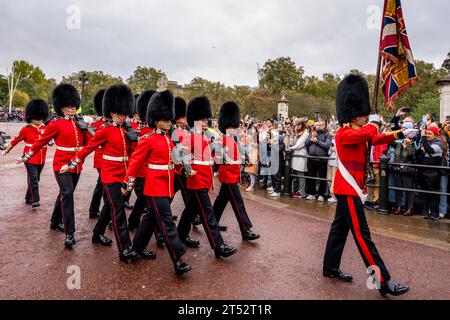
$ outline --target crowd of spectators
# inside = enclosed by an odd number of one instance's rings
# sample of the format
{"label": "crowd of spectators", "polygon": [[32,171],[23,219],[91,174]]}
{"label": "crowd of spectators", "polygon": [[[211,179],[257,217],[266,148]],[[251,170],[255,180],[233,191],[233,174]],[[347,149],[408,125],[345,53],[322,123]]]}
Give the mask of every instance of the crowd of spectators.
{"label": "crowd of spectators", "polygon": [[[334,138],[339,126],[333,115],[327,120],[312,120],[296,117],[280,121],[269,119],[265,121],[258,121],[247,116],[241,123],[240,140],[245,146],[247,153],[246,161],[242,168],[242,188],[249,192],[253,192],[256,186],[266,189],[269,197],[278,198],[283,192],[286,167],[286,152],[292,153],[289,171],[292,184],[292,194],[294,198],[312,201],[335,203],[336,199],[331,192],[331,183],[338,168]],[[396,116],[383,124],[379,132],[388,133],[393,130],[415,129],[414,135],[387,145],[371,146],[369,158],[372,164],[367,171],[368,185],[380,185],[380,168],[379,161],[381,156],[387,156],[389,160],[389,187],[408,189],[412,191],[389,190],[389,200],[392,214],[410,216],[418,213],[427,219],[438,220],[447,216],[450,198],[445,195],[421,193],[416,190],[446,193],[450,189],[448,175],[450,171],[449,151],[450,135],[450,119],[443,124],[437,123],[435,115],[429,114],[418,122],[411,117]],[[369,187],[369,199],[365,206],[371,210],[377,210],[379,199],[379,187]],[[434,166],[429,168],[408,166],[408,164]],[[308,179],[313,176],[317,179]]]}

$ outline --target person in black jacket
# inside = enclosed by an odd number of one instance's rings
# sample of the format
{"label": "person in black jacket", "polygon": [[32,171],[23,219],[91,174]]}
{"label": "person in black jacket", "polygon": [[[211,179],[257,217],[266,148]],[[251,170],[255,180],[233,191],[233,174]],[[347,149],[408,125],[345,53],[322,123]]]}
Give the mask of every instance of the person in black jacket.
{"label": "person in black jacket", "polygon": [[[438,138],[439,130],[435,124],[431,124],[427,129],[422,131],[422,135],[419,152],[420,163],[424,165],[441,166],[443,158],[443,152],[444,148],[441,142]],[[422,190],[429,191],[439,192],[440,188],[440,170],[435,168],[431,168],[427,169],[423,169],[419,170],[419,182]],[[439,201],[440,199],[439,195],[429,194],[421,194],[422,202],[422,215],[424,219],[431,219],[437,221],[439,220]]]}
{"label": "person in black jacket", "polygon": [[[325,131],[325,122],[321,121],[318,121],[306,142],[309,156],[318,157],[328,157],[329,150],[332,145],[331,136]],[[308,170],[309,176],[326,179],[327,175],[327,159],[318,159],[310,158],[308,161]],[[316,190],[316,180],[308,179],[307,186],[307,193],[308,195],[307,200],[315,200],[318,195],[317,200],[321,202],[324,201],[324,197],[327,190],[327,181],[323,180],[319,181],[319,191]]]}

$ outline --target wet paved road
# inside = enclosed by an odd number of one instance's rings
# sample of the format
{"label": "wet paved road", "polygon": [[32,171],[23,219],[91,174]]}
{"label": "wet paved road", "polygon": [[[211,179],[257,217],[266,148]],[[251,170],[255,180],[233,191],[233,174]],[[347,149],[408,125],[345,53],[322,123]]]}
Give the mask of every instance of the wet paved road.
{"label": "wet paved road", "polygon": [[[88,219],[87,209],[96,180],[96,175],[89,159],[76,192],[76,233],[77,243],[72,251],[63,249],[63,234],[49,230],[49,220],[57,190],[50,163],[44,169],[41,185],[41,208],[34,212],[24,204],[25,172],[24,167],[11,165],[21,152],[21,145],[9,156],[0,158],[0,229],[0,299],[382,299],[377,292],[367,289],[365,267],[350,236],[344,253],[342,269],[354,275],[354,282],[349,284],[323,278],[320,273],[324,248],[330,225],[327,216],[330,212],[312,204],[302,207],[293,206],[289,201],[275,202],[261,198],[257,195],[246,200],[246,205],[256,229],[263,237],[255,243],[242,242],[234,216],[228,207],[222,221],[229,226],[229,231],[223,234],[226,242],[239,248],[239,253],[227,260],[216,259],[201,228],[193,231],[192,236],[203,242],[199,249],[189,249],[184,259],[193,266],[193,270],[182,278],[175,277],[167,252],[163,249],[157,249],[154,238],[149,246],[159,254],[155,261],[138,261],[131,266],[119,262],[116,247],[107,248],[91,245],[90,238],[95,222]],[[444,242],[431,246],[425,241],[407,241],[377,233],[372,235],[394,279],[411,286],[412,290],[406,296],[390,299],[450,299],[450,247]],[[66,285],[68,277],[67,268],[72,265],[78,266],[81,271],[81,290],[69,290]],[[182,200],[177,196],[172,210],[179,215],[182,209]],[[314,211],[323,212],[317,218]],[[113,237],[109,229],[106,235]]]}

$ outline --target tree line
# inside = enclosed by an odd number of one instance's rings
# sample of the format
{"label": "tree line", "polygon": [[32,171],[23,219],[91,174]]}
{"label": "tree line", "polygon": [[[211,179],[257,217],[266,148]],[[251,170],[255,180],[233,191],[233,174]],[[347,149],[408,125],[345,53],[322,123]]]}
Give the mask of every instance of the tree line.
{"label": "tree line", "polygon": [[[253,116],[263,120],[277,116],[277,102],[283,94],[290,102],[290,115],[305,116],[312,118],[317,110],[325,120],[335,113],[335,97],[337,86],[343,76],[330,73],[323,74],[321,78],[307,75],[303,66],[298,66],[290,57],[281,57],[266,61],[258,71],[259,85],[256,89],[249,86],[227,86],[223,83],[210,81],[197,76],[181,88],[169,82],[169,89],[174,90],[176,94],[188,100],[194,96],[207,95],[211,101],[215,117],[219,108],[225,101],[234,100],[240,104],[242,114]],[[89,82],[84,87],[81,113],[86,114],[94,114],[92,98],[97,91],[115,84],[127,84],[137,94],[145,90],[157,88],[157,82],[162,76],[166,76],[164,71],[149,66],[138,66],[134,71],[131,76],[126,79],[99,71],[79,71],[63,77],[62,81],[70,83],[82,91],[80,78],[84,72]],[[442,68],[436,68],[433,64],[418,60],[416,66],[420,81],[400,97],[396,102],[396,106],[407,106],[413,109],[412,115],[418,119],[428,112],[439,114],[439,93],[436,81],[446,74],[446,70]],[[14,70],[22,76],[13,100],[13,106],[17,108],[23,108],[30,99],[42,98],[50,102],[51,92],[58,82],[54,79],[47,78],[44,72],[38,67],[26,61],[14,61]],[[6,106],[8,99],[7,75],[0,75],[0,105]],[[372,91],[374,87],[375,78],[374,74],[365,74],[358,70],[350,70],[349,73],[358,73],[366,77]],[[379,108],[382,114],[386,115],[384,100],[380,91]]]}

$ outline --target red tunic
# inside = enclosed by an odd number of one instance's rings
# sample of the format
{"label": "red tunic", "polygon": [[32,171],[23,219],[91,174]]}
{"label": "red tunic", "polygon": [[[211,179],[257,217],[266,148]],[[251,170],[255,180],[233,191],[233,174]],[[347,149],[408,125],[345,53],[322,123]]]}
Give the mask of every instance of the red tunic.
{"label": "red tunic", "polygon": [[[101,167],[102,162],[103,158],[102,159],[103,154],[102,149],[100,146],[97,150],[96,148],[94,155],[93,168],[98,169],[102,168]],[[105,122],[103,118],[101,118],[90,125],[96,129],[95,132],[97,133],[106,122]]]}
{"label": "red tunic", "polygon": [[136,122],[132,121],[129,122],[129,123],[132,129],[135,131],[139,128],[140,124]]}
{"label": "red tunic", "polygon": [[175,171],[173,167],[172,156],[172,151],[174,147],[174,144],[168,134],[165,134],[157,130],[145,137],[141,138],[130,160],[128,170],[124,182],[128,183],[132,178],[136,178],[141,167],[146,163],[153,165],[169,166],[164,170],[148,168],[147,170],[146,179],[144,190],[144,195],[151,197],[165,197],[174,198],[174,181]]}
{"label": "red tunic", "polygon": [[128,162],[128,158],[132,150],[132,142],[126,139],[125,135],[126,131],[125,128],[111,124],[105,126],[95,134],[95,136],[89,141],[88,145],[75,154],[77,155],[71,160],[74,161],[78,158],[79,160],[84,161],[87,156],[99,147],[101,146],[103,151],[103,156],[106,156],[120,158],[122,157],[126,159],[121,161],[111,160],[103,158],[100,174],[101,182],[105,184],[118,183],[122,183],[126,173]]}
{"label": "red tunic", "polygon": [[[189,139],[186,141],[190,143],[185,144],[192,155],[191,165],[192,169],[197,172],[194,176],[187,178],[187,190],[199,190],[204,189],[213,190],[213,164],[211,151],[210,146],[210,141],[204,134],[196,132],[190,135]],[[199,161],[205,164],[195,163]]]}
{"label": "red tunic", "polygon": [[[84,146],[89,139],[89,134],[87,130],[83,131],[78,128],[74,119],[62,118],[58,118],[58,119],[51,121],[46,128],[43,136],[30,147],[30,149],[34,154],[46,146],[51,139],[54,139],[56,147],[57,148],[54,155],[53,166],[54,172],[59,172],[62,166],[67,164],[72,159],[76,153],[76,151],[66,151],[58,149],[58,147],[69,148],[80,148]],[[81,165],[75,169],[68,171],[72,173],[79,173],[83,170]]]}
{"label": "red tunic", "polygon": [[[141,138],[146,135],[154,131],[154,129],[147,126],[140,126],[137,130],[137,134],[139,138]],[[136,177],[145,178],[147,174],[148,164],[146,161],[139,169],[138,173],[137,173]]]}
{"label": "red tunic", "polygon": [[[230,136],[225,136],[220,139],[223,149],[227,151],[223,161],[218,163],[224,163],[219,166],[218,178],[221,183],[231,184],[240,183],[241,164],[242,160],[239,152],[238,145],[234,138]],[[233,163],[227,163],[227,161],[231,161]]]}
{"label": "red tunic", "polygon": [[[367,158],[368,147],[368,143],[371,139],[372,145],[388,144],[398,139],[397,135],[393,134],[388,135],[384,134],[377,134],[379,128],[375,125],[370,123],[369,124],[359,129],[354,129],[350,127],[341,128],[337,131],[335,139],[337,151],[340,160],[347,170],[355,179],[361,189],[365,188],[365,170]],[[336,195],[349,195],[358,197],[358,195],[351,185],[344,179],[338,168],[333,183],[333,190]]]}
{"label": "red tunic", "polygon": [[[39,126],[41,127],[36,127],[30,124],[22,128],[18,136],[15,137],[10,143],[12,147],[15,147],[19,142],[24,141],[25,144],[23,152],[24,154],[28,152],[30,148],[35,142],[41,138],[45,131],[45,125]],[[47,150],[47,146],[45,146],[36,153],[26,162],[30,164],[40,165],[45,164]]]}

